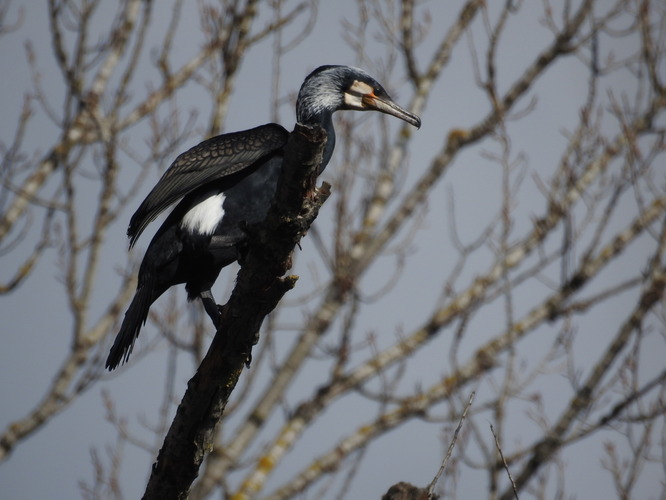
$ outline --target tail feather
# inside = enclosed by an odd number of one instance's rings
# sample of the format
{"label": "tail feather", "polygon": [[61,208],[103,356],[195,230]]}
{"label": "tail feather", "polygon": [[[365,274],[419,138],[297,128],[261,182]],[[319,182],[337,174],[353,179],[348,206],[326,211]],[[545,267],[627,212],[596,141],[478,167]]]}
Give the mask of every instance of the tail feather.
{"label": "tail feather", "polygon": [[146,322],[151,303],[158,297],[154,297],[154,290],[151,283],[144,283],[137,290],[133,299],[126,313],[119,332],[111,348],[105,365],[107,369],[113,370],[119,365],[126,362],[130,355],[141,328]]}

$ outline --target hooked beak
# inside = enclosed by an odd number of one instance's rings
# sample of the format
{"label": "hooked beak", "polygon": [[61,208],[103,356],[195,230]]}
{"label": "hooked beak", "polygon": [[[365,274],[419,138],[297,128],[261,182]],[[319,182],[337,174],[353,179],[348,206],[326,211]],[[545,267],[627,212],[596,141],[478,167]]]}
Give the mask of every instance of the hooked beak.
{"label": "hooked beak", "polygon": [[421,121],[418,116],[402,108],[388,98],[380,97],[377,96],[373,93],[363,95],[362,99],[363,109],[368,110],[374,110],[391,115],[404,121],[418,128],[421,126]]}

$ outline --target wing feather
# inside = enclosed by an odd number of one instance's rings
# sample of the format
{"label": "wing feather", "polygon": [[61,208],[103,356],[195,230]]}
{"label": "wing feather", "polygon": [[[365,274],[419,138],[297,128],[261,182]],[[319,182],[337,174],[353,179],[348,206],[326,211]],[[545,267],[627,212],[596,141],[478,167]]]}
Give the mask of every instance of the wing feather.
{"label": "wing feather", "polygon": [[[288,139],[289,132],[278,124],[271,123],[248,130],[220,135],[204,141],[178,156],[174,162],[165,172],[131,218],[127,233],[132,247],[147,225],[169,206],[184,196],[208,183],[217,181],[248,169],[248,174],[252,172],[251,167],[264,162],[276,152],[284,147]],[[234,181],[236,183],[245,177],[240,173]]]}

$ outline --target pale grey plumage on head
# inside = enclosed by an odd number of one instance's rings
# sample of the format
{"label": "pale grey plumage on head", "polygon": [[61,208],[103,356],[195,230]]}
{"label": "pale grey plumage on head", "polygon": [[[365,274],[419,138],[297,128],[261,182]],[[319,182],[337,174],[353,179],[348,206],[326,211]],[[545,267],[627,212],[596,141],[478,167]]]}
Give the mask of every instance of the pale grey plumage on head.
{"label": "pale grey plumage on head", "polygon": [[356,80],[363,77],[366,82],[372,82],[371,86],[375,87],[380,85],[362,69],[332,65],[330,66],[322,66],[310,73],[302,85],[299,93],[296,106],[297,120],[300,124],[318,123],[322,115],[332,114],[336,110],[342,108],[344,101],[344,95],[345,89],[350,87],[350,77]]}
{"label": "pale grey plumage on head", "polygon": [[418,117],[400,107],[392,101],[383,87],[372,77],[364,71],[358,68],[347,66],[329,65],[319,67],[308,75],[301,87],[297,99],[296,110],[298,123],[306,125],[318,125],[324,128],[327,134],[327,142],[320,171],[322,171],[330,160],[335,144],[335,133],[332,121],[332,114],[338,110],[378,111],[393,115],[419,128],[421,123]]}

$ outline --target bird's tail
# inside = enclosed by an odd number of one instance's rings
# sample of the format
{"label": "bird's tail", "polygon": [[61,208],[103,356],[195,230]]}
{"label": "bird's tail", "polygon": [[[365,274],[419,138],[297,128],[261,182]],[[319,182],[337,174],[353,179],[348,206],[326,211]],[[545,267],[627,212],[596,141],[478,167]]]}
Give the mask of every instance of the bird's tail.
{"label": "bird's tail", "polygon": [[153,283],[143,283],[137,290],[131,303],[126,313],[119,332],[110,350],[106,363],[106,368],[112,370],[122,363],[126,362],[130,355],[141,328],[145,323],[148,315],[149,309],[155,299]]}

